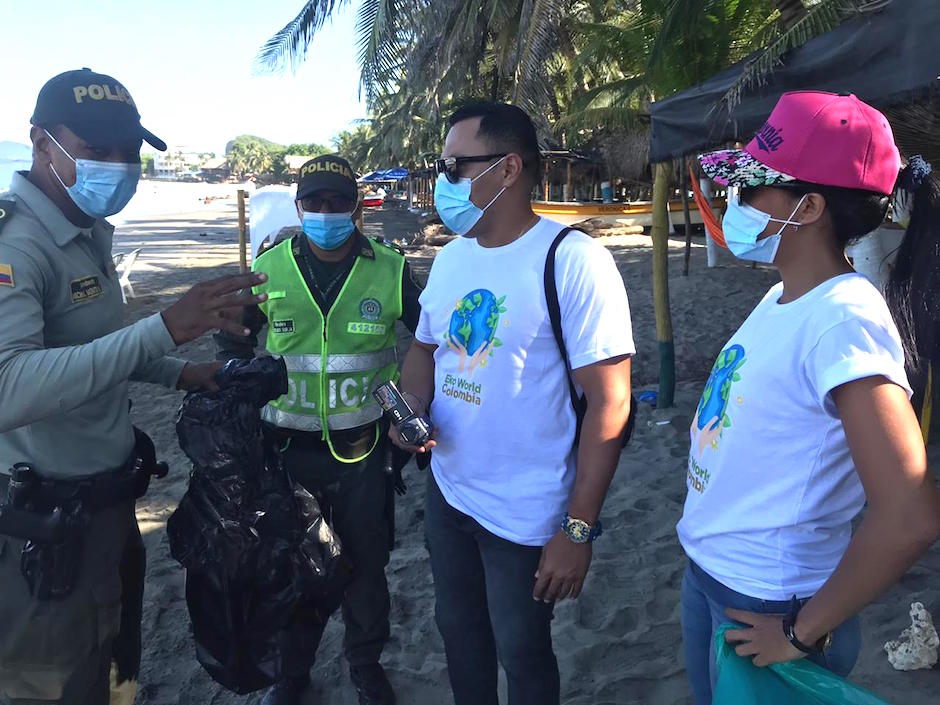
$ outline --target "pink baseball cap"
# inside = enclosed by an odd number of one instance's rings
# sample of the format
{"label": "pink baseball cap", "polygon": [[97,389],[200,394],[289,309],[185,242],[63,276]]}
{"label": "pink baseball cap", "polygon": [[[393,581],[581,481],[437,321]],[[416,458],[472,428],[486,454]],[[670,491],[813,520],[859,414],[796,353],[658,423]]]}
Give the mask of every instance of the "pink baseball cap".
{"label": "pink baseball cap", "polygon": [[895,144],[891,127],[884,115],[855,96],[812,91],[783,93],[765,124],[744,150],[723,150],[701,155],[699,159],[705,174],[720,184],[745,187],[770,186],[793,181],[874,192],[887,195],[892,192],[901,166],[900,154]]}

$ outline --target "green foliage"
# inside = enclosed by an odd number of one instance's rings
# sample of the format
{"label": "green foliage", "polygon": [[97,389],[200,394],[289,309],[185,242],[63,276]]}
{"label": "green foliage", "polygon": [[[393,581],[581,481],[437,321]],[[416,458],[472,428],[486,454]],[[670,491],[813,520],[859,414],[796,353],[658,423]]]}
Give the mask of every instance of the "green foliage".
{"label": "green foliage", "polygon": [[329,154],[333,151],[330,147],[317,143],[293,143],[284,148],[285,153],[289,155],[301,155],[313,158],[320,155]]}
{"label": "green foliage", "polygon": [[332,152],[328,147],[315,143],[304,144],[298,143],[284,146],[254,135],[240,135],[226,145],[226,159],[232,173],[239,178],[254,176],[281,182],[290,180],[286,158],[290,155],[299,155],[313,157]]}
{"label": "green foliage", "polygon": [[333,137],[333,152],[343,157],[349,161],[353,168],[364,174],[386,165],[380,164],[378,160],[373,158],[373,148],[375,136],[370,124],[366,122],[358,125],[351,130],[344,130]]}
{"label": "green foliage", "polygon": [[[649,103],[695,84],[754,53],[755,60],[725,99],[726,107],[772,71],[786,51],[831,28],[853,13],[882,6],[883,0],[593,0],[359,0],[356,28],[361,91],[367,102],[370,118],[334,137],[334,147],[362,171],[394,165],[423,168],[442,145],[447,114],[472,97],[518,103],[534,117],[545,147],[589,145],[604,137],[636,131],[643,122]],[[296,17],[262,47],[255,62],[259,71],[277,71],[296,67],[303,60],[309,43],[327,20],[350,0],[307,0]]]}
{"label": "green foliage", "polygon": [[[753,86],[763,84],[765,80],[782,61],[785,54],[792,49],[800,46],[815,37],[830,31],[844,20],[857,15],[882,9],[891,0],[818,0],[804,11],[801,17],[787,27],[784,22],[768,22],[761,30],[759,43],[764,49],[732,85],[722,99],[720,107],[729,112],[738,104],[744,92]],[[787,3],[780,2],[781,6]]]}

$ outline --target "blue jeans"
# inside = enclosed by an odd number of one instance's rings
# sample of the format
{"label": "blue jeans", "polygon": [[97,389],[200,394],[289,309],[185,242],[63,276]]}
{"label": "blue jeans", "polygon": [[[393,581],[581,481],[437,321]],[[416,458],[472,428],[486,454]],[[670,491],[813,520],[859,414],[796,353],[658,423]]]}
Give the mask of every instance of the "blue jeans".
{"label": "blue jeans", "polygon": [[551,639],[553,605],[535,601],[532,595],[542,548],[514,544],[490,533],[471,517],[451,507],[446,501],[429,470],[427,483],[425,524],[436,597],[435,618],[444,642],[450,681],[456,705],[498,705],[497,684],[499,661],[507,673],[509,705],[558,705],[560,700],[560,679]]}
{"label": "blue jeans", "polygon": [[[681,620],[686,668],[696,705],[711,705],[712,692],[717,678],[714,636],[720,624],[731,621],[723,612],[729,607],[763,614],[788,614],[790,606],[789,601],[771,601],[750,597],[736,592],[717,581],[690,560],[686,569],[681,590]],[[861,637],[858,617],[855,616],[841,625],[834,633],[831,645],[823,655],[808,657],[815,663],[844,677],[853,669],[859,653]]]}

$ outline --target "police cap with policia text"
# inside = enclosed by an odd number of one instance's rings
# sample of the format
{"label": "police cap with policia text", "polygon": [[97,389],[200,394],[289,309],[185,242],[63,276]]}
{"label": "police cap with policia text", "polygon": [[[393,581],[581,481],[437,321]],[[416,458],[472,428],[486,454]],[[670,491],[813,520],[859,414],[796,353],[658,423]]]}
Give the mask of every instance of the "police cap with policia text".
{"label": "police cap with policia text", "polygon": [[167,144],[141,125],[139,112],[127,89],[113,77],[93,72],[87,68],[63,72],[49,80],[40,91],[31,121],[32,125],[48,129],[60,125],[65,126],[92,147],[109,147],[129,145],[144,140],[161,152],[167,149]]}
{"label": "police cap with policia text", "polygon": [[298,177],[296,200],[301,200],[318,191],[325,190],[335,191],[352,202],[356,202],[358,198],[358,190],[355,175],[348,161],[336,155],[324,155],[307,161],[301,168]]}

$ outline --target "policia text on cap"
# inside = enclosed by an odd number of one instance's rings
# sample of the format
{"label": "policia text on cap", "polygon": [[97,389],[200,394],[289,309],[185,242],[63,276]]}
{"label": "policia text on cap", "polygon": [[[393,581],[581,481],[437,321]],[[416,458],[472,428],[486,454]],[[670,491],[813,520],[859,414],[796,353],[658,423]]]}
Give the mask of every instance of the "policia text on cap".
{"label": "policia text on cap", "polygon": [[[182,389],[209,388],[219,363],[193,364],[166,356],[174,348],[216,328],[240,334],[242,326],[219,315],[264,301],[265,296],[235,294],[266,279],[263,275],[230,276],[196,285],[168,309],[125,327],[120,286],[111,258],[113,227],[102,219],[121,210],[133,196],[140,173],[139,152],[143,139],[162,151],[167,145],[144,128],[128,91],[112,77],[85,69],[58,74],[41,89],[32,121],[33,162],[30,171],[14,174],[10,191],[0,194],[0,313],[4,325],[0,345],[0,609],[0,702],[108,704],[113,659],[118,682],[135,680],[140,658],[140,610],[143,589],[144,557],[133,504],[158,468],[152,443],[130,425],[127,384],[133,379]],[[12,482],[9,469],[19,464]]]}

